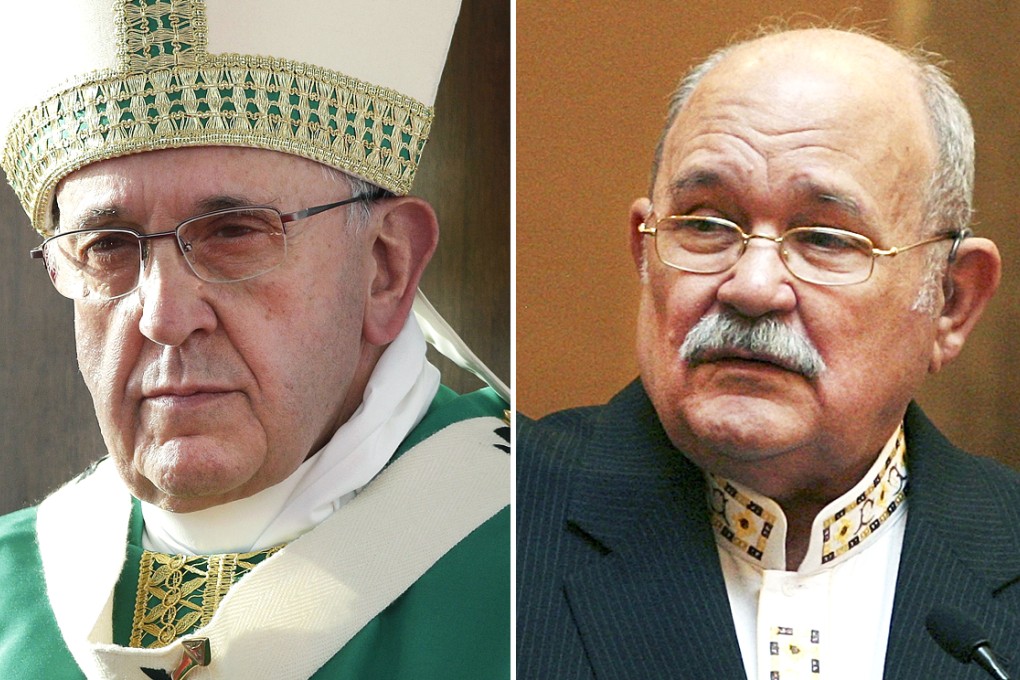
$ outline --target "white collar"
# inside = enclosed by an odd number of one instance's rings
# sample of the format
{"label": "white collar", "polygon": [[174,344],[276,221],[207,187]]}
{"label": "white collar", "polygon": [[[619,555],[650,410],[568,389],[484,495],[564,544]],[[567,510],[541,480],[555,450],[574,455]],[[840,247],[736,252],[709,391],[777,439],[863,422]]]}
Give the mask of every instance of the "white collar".
{"label": "white collar", "polygon": [[[809,573],[838,564],[859,551],[876,535],[893,523],[888,520],[901,516],[905,506],[907,482],[906,449],[903,429],[901,425],[890,438],[869,470],[855,486],[826,506],[814,519],[808,549],[798,571]],[[741,558],[763,569],[786,570],[786,551],[787,519],[778,503],[744,486],[709,473],[707,477],[712,518],[717,544]]]}
{"label": "white collar", "polygon": [[366,387],[361,405],[322,449],[310,457],[285,480],[250,497],[193,513],[172,513],[145,502],[141,503],[144,522],[143,545],[146,549],[167,553],[198,555],[261,550],[288,542],[313,528],[349,500],[384,467],[405,437],[421,421],[438,389],[440,372],[425,359],[425,341],[414,315],[410,315],[403,329],[382,354]]}

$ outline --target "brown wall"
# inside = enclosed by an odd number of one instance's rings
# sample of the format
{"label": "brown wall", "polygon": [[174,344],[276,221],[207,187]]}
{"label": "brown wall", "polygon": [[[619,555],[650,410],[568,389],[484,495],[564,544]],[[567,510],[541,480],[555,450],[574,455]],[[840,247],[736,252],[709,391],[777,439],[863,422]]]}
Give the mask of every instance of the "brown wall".
{"label": "brown wall", "polygon": [[[510,378],[510,196],[509,3],[486,0],[464,0],[436,103],[436,119],[413,192],[433,202],[442,226],[439,249],[421,285],[428,297],[477,354],[505,381]],[[71,303],[57,296],[39,263],[28,258],[28,250],[39,243],[7,183],[0,182],[0,475],[0,514],[33,503],[104,453],[89,395],[78,375],[74,355]],[[481,383],[434,353],[430,355],[444,372],[444,382],[460,392],[477,388]]]}
{"label": "brown wall", "polygon": [[641,3],[551,3],[540,0],[517,1],[517,241],[516,394],[518,410],[535,417],[571,405],[601,403],[637,375],[632,339],[638,286],[627,244],[627,211],[632,200],[647,193],[649,165],[672,89],[689,66],[735,36],[745,35],[767,17],[795,18],[799,10],[827,20],[847,17],[909,45],[918,41],[949,58],[948,67],[973,115],[978,139],[977,230],[998,242],[1004,258],[1004,277],[999,293],[960,359],[926,385],[919,402],[952,439],[977,453],[994,456],[1020,468],[1020,429],[1017,425],[1019,383],[1011,373],[1020,356],[1016,336],[1020,272],[1014,265],[1020,252],[1015,205],[1020,192],[1020,115],[1020,95],[1015,85],[1020,58],[1015,37],[1020,30],[1020,4],[1005,2],[911,2],[894,0],[853,2],[860,10],[847,16],[843,2],[821,1],[646,0]]}

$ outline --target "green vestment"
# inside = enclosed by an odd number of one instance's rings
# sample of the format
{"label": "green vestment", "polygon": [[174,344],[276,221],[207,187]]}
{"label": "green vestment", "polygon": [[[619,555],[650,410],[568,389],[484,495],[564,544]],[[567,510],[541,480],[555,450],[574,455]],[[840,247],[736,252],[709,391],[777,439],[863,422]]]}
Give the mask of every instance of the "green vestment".
{"label": "green vestment", "polygon": [[[510,541],[509,510],[506,506],[460,541],[350,640],[311,677],[328,678],[445,680],[510,678]],[[36,535],[36,508],[29,508],[0,518],[0,670],[6,678],[59,680],[85,677],[70,653],[50,607]],[[488,389],[460,397],[442,387],[425,417],[402,444],[397,456],[453,423],[484,416],[502,416],[504,404]],[[140,514],[136,507],[128,528],[128,558],[114,597],[113,630],[129,629],[135,600],[127,596],[137,579],[141,534]],[[274,645],[301,646],[301,634],[268,639],[268,650]],[[88,560],[89,555],[67,554],[66,560]],[[329,608],[331,601],[321,601],[317,606]],[[140,668],[136,678],[146,678]],[[193,677],[202,677],[199,668]]]}

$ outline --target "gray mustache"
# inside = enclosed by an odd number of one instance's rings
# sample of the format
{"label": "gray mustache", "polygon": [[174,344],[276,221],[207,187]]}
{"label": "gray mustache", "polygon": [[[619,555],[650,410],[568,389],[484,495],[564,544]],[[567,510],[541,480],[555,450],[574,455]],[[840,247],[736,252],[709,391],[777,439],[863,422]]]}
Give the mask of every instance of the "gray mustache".
{"label": "gray mustache", "polygon": [[718,313],[702,317],[689,331],[679,350],[681,359],[694,365],[708,361],[715,355],[732,351],[741,351],[799,373],[812,380],[826,370],[825,362],[811,341],[805,336],[773,317],[749,319],[726,313]]}

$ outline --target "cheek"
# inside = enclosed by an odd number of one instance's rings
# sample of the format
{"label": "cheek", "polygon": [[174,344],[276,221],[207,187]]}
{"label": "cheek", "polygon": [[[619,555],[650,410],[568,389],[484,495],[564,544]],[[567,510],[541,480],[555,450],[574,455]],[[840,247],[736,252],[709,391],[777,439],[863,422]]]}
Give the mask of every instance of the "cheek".
{"label": "cheek", "polygon": [[713,309],[718,283],[717,277],[679,273],[671,271],[660,271],[650,276],[648,284],[643,286],[641,296],[640,320],[641,332],[650,343],[654,337],[662,350],[676,351],[682,343],[691,327]]}
{"label": "cheek", "polygon": [[862,412],[899,412],[917,390],[927,374],[932,344],[930,328],[932,323],[930,316],[908,309],[912,300],[891,294],[866,301],[827,305],[814,319],[805,313],[805,321],[829,368],[819,383],[821,398],[827,402],[855,404],[848,411],[858,409]]}
{"label": "cheek", "polygon": [[[80,305],[75,312],[75,340],[78,364],[85,383],[92,395],[97,407],[97,413],[101,421],[107,414],[116,409],[116,395],[123,395],[140,343],[140,336],[132,339],[132,333],[126,332],[133,320],[120,308],[112,304],[95,307]],[[137,329],[137,318],[133,321]]]}
{"label": "cheek", "polygon": [[266,421],[272,429],[288,431],[291,424],[301,423],[297,429],[312,431],[317,436],[323,420],[331,417],[354,372],[360,353],[364,301],[353,285],[342,276],[312,277],[299,286],[264,291],[264,304],[258,332],[252,332],[252,327],[238,326],[235,343],[263,392]]}
{"label": "cheek", "polygon": [[663,405],[669,403],[672,410],[686,388],[685,365],[679,358],[679,349],[691,327],[713,308],[715,288],[712,277],[675,276],[669,273],[650,276],[649,283],[642,287],[637,328],[637,350],[639,369],[646,388],[656,401]]}

